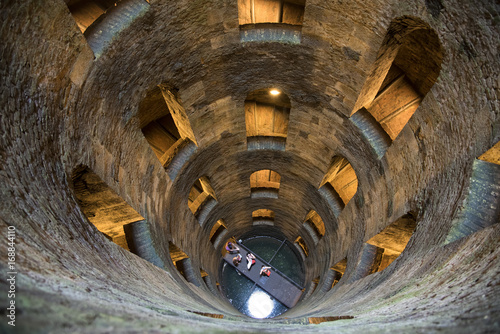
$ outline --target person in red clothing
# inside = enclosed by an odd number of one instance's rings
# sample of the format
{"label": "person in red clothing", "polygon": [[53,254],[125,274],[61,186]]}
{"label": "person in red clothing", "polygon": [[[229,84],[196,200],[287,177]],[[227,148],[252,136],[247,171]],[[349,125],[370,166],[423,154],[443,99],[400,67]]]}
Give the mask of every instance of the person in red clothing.
{"label": "person in red clothing", "polygon": [[264,275],[268,277],[270,276],[271,272],[271,267],[267,266],[262,266],[261,270],[260,271],[260,275]]}
{"label": "person in red clothing", "polygon": [[252,266],[256,263],[255,255],[251,253],[248,253],[246,257],[247,263],[247,269],[250,270]]}

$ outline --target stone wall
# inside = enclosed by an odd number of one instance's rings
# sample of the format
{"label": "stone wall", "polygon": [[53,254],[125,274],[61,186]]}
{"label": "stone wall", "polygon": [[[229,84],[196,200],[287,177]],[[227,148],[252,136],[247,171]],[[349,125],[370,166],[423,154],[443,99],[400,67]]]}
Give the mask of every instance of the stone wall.
{"label": "stone wall", "polygon": [[[216,331],[237,328],[239,332],[324,331],[360,332],[457,330],[499,331],[500,323],[498,246],[500,230],[498,223],[443,247],[453,221],[467,196],[474,160],[500,140],[498,63],[500,9],[489,1],[334,1],[306,0],[301,44],[270,42],[240,42],[237,1],[150,1],[147,9],[116,33],[96,60],[63,0],[0,3],[0,138],[1,175],[0,227],[4,236],[8,226],[16,226],[17,311],[16,328],[21,332],[99,332],[111,330]],[[223,218],[229,235],[239,236],[252,230],[252,211],[265,208],[275,211],[274,224],[293,242],[309,210],[315,210],[325,222],[325,234],[316,246],[309,245],[307,281],[320,276],[319,287],[334,264],[347,257],[347,268],[341,281],[326,294],[319,288],[281,319],[257,322],[244,318],[221,298],[215,298],[209,287],[187,283],[170,261],[168,242],[174,243],[189,256],[195,272],[201,267],[217,282],[220,257],[209,240],[212,225]],[[391,21],[405,15],[422,19],[435,31],[445,51],[439,78],[405,127],[380,158],[349,116],[372,68]],[[110,242],[89,223],[78,204],[70,181],[73,170],[80,165],[87,166],[150,224],[151,236],[165,271]],[[159,83],[178,88],[178,101],[184,109],[198,147],[171,179],[142,135],[138,114],[141,103]],[[291,104],[285,150],[247,150],[244,103],[249,91],[276,86],[289,96]],[[386,270],[352,281],[365,242],[410,210],[416,214],[417,227],[404,252]],[[349,160],[358,178],[358,190],[337,218],[318,189],[333,157],[339,155]],[[193,183],[202,176],[208,176],[218,201],[201,227],[188,206],[188,196]],[[249,175],[261,169],[271,169],[281,175],[278,199],[251,199]],[[351,318],[309,326],[308,317],[355,316]],[[2,292],[0,305],[4,310],[8,302]],[[199,314],[224,314],[223,320]],[[0,270],[7,273],[6,263],[2,260]],[[6,248],[2,245],[0,255],[6,259]]]}

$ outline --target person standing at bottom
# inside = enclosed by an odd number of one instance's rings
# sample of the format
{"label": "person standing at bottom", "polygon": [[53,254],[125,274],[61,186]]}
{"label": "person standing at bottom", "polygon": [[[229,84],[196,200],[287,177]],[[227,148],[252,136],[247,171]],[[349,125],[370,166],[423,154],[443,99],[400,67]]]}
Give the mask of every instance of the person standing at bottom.
{"label": "person standing at bottom", "polygon": [[254,254],[250,253],[248,253],[246,257],[247,261],[247,269],[250,270],[252,266],[256,263],[256,259]]}
{"label": "person standing at bottom", "polygon": [[265,266],[263,265],[260,271],[260,275],[262,276],[266,276],[269,277],[271,273],[271,267],[267,266]]}

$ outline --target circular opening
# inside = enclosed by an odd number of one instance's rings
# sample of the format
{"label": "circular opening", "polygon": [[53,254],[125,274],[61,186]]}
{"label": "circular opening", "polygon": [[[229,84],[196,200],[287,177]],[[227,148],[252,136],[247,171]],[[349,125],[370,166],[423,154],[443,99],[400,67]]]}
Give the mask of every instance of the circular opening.
{"label": "circular opening", "polygon": [[[292,244],[287,240],[269,236],[253,236],[239,241],[236,245],[238,250],[231,254],[227,253],[221,264],[221,286],[224,294],[231,304],[240,312],[250,317],[259,319],[275,317],[282,314],[292,307],[298,300],[301,294],[305,278],[305,272],[304,263]],[[257,258],[253,265],[251,259],[246,259],[249,252]],[[262,270],[262,266],[270,267],[269,276]],[[241,257],[241,261],[235,260]]]}

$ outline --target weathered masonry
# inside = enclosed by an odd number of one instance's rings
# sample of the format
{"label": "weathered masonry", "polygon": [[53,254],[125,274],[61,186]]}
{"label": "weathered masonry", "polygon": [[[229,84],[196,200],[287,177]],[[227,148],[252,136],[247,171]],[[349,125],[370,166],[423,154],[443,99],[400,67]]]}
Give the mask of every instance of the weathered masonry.
{"label": "weathered masonry", "polygon": [[[16,267],[16,329],[19,333],[191,332],[218,333],[227,331],[287,333],[294,332],[391,333],[426,332],[500,332],[500,86],[499,77],[500,7],[496,1],[420,0],[215,0],[193,1],[138,0],[26,0],[0,2],[0,230],[4,236],[15,229]],[[226,297],[232,281],[222,274],[224,247],[229,240],[242,243],[258,237],[286,245],[301,269],[301,295],[290,306],[262,321],[239,311],[237,300]],[[250,293],[262,288],[251,283],[231,287]],[[3,318],[0,332],[13,332]],[[277,269],[282,263],[278,255],[272,264]],[[4,262],[0,262],[0,271],[7,272]]]}

